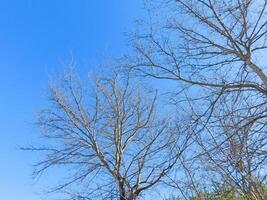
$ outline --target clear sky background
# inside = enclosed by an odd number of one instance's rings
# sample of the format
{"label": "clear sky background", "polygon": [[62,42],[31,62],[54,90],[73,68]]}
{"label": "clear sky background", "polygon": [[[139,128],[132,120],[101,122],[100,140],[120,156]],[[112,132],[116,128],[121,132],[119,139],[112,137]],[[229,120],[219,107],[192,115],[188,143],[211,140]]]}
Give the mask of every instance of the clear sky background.
{"label": "clear sky background", "polygon": [[142,12],[142,2],[138,0],[0,0],[0,136],[0,200],[30,200],[43,199],[36,194],[40,192],[57,176],[53,174],[36,183],[31,179],[32,165],[36,158],[33,154],[19,150],[19,147],[35,142],[38,134],[37,129],[34,125],[36,112],[46,104],[45,97],[45,88],[48,78],[48,72],[60,69],[62,61],[68,61],[72,55],[82,71],[90,70],[108,58],[120,56],[126,49],[124,33],[133,29],[134,19],[139,17]]}

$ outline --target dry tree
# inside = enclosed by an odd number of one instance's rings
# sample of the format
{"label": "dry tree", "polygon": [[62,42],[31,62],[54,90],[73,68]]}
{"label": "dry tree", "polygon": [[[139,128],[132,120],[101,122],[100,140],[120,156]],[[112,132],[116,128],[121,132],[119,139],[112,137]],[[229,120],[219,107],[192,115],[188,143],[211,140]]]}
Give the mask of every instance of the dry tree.
{"label": "dry tree", "polygon": [[[137,53],[129,58],[129,66],[144,76],[164,80],[171,80],[176,87],[171,99],[177,106],[177,111],[186,113],[191,120],[191,128],[195,144],[190,154],[183,160],[188,180],[185,184],[196,194],[199,187],[211,187],[215,184],[228,184],[241,194],[248,195],[250,199],[264,199],[258,185],[266,184],[267,132],[267,70],[266,66],[267,14],[266,10],[267,0],[159,0],[151,3],[149,11],[149,21],[143,29],[134,35],[134,46]],[[173,178],[173,186],[178,185]]]}
{"label": "dry tree", "polygon": [[187,146],[188,137],[173,131],[170,116],[166,117],[160,113],[157,103],[157,96],[156,92],[139,84],[137,80],[131,77],[131,73],[115,70],[106,76],[102,75],[96,78],[93,85],[83,83],[73,72],[65,74],[59,82],[50,85],[49,92],[50,107],[41,111],[38,124],[42,131],[42,135],[46,140],[48,145],[44,147],[31,147],[26,149],[37,151],[42,153],[41,161],[36,164],[36,175],[41,174],[49,168],[58,167],[69,171],[69,176],[60,184],[53,188],[52,192],[67,192],[69,199],[109,199],[132,200],[136,199],[141,195],[145,195],[147,190],[154,188],[159,185],[175,166],[179,157]]}

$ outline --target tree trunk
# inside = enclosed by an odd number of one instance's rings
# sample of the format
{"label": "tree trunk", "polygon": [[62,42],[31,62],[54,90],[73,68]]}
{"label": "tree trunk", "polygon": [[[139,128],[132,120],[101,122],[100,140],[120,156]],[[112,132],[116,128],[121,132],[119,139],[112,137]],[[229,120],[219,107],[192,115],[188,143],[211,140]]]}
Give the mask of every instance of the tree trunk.
{"label": "tree trunk", "polygon": [[121,179],[119,182],[120,197],[120,200],[128,200],[124,185],[124,183]]}

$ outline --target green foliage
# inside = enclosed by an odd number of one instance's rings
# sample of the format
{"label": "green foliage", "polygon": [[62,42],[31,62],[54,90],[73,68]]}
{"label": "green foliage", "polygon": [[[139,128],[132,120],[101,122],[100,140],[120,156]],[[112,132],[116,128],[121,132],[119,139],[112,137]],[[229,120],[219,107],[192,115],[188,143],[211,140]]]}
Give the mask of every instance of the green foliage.
{"label": "green foliage", "polygon": [[254,195],[245,194],[241,195],[237,195],[239,194],[233,189],[225,187],[222,187],[218,189],[211,192],[204,192],[200,193],[196,196],[191,198],[191,200],[241,200],[260,199],[267,199],[267,186],[265,185],[257,188],[258,191],[254,193]]}
{"label": "green foliage", "polygon": [[237,200],[236,192],[233,190],[226,188],[221,188],[217,190],[212,192],[203,192],[199,194],[195,197],[192,197],[191,200]]}
{"label": "green foliage", "polygon": [[[267,185],[262,185],[257,187],[257,192],[253,195],[246,194],[242,195],[240,195],[235,191],[237,190],[226,187],[221,187],[211,192],[205,191],[199,193],[195,196],[190,198],[190,200],[242,200],[261,199],[267,199]],[[172,198],[168,198],[168,200],[183,200],[177,197],[170,197]]]}

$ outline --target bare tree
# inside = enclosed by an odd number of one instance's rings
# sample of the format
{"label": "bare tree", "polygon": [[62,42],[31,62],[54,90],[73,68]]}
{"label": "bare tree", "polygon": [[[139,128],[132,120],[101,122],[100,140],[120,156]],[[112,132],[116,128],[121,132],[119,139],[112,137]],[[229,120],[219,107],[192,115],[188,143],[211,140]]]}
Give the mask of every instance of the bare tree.
{"label": "bare tree", "polygon": [[255,109],[249,102],[245,102],[250,106],[251,110],[242,110],[239,105],[240,103],[232,102],[228,99],[221,103],[219,111],[216,108],[210,121],[207,123],[203,121],[198,123],[204,125],[203,134],[199,134],[195,137],[195,141],[199,147],[199,151],[193,159],[200,159],[203,167],[201,170],[206,171],[206,176],[205,180],[209,180],[216,188],[219,185],[223,185],[234,189],[238,194],[249,197],[248,199],[266,199],[266,191],[261,189],[266,182],[265,172],[266,162],[266,134],[264,121],[259,120],[255,120],[254,116],[259,110]]}
{"label": "bare tree", "polygon": [[[248,195],[250,199],[265,199],[256,188],[257,184],[266,183],[267,133],[267,71],[266,64],[267,14],[266,10],[267,0],[235,0],[231,1],[225,0],[162,0],[152,4],[150,11],[150,22],[145,30],[135,34],[134,43],[137,53],[128,66],[135,69],[143,75],[154,78],[174,81],[177,85],[177,90],[173,92],[172,100],[176,104],[179,111],[183,110],[191,119],[191,131],[193,132],[195,145],[192,151],[184,162],[188,176],[190,189],[197,193],[196,185],[209,186],[215,182],[227,182],[241,193]],[[192,178],[193,173],[187,166],[198,166],[199,173]]]}
{"label": "bare tree", "polygon": [[64,191],[70,194],[70,199],[108,199],[135,200],[147,190],[156,187],[171,172],[187,145],[188,137],[173,131],[174,130],[170,122],[171,118],[161,117],[157,105],[157,93],[137,83],[131,76],[131,72],[123,73],[114,71],[110,76],[97,78],[93,87],[83,84],[76,75],[69,73],[65,74],[60,82],[49,87],[49,99],[51,103],[51,107],[42,111],[40,115],[39,122],[43,136],[50,141],[46,147],[29,148],[27,149],[44,152],[45,157],[36,166],[36,175],[40,174],[49,168],[59,166],[69,170],[72,174],[67,181],[55,187],[52,192]]}
{"label": "bare tree", "polygon": [[[183,0],[165,1],[163,0],[161,6],[165,2],[165,7],[171,6],[168,22],[161,27],[161,31],[152,25],[149,30],[148,34],[144,33],[137,43],[136,48],[141,56],[138,65],[147,68],[139,69],[148,75],[159,78],[183,81],[191,85],[195,85],[232,90],[233,89],[248,89],[259,92],[266,95],[267,81],[267,77],[264,71],[264,67],[257,63],[259,54],[266,49],[266,1],[248,0],[225,1],[199,0]],[[228,71],[222,78],[218,72],[225,72],[224,70]]]}

